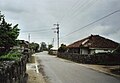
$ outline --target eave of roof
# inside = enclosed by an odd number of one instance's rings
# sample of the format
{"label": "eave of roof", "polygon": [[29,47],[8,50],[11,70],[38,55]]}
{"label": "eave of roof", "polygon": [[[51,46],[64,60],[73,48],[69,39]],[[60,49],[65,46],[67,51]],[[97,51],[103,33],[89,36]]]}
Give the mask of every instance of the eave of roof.
{"label": "eave of roof", "polygon": [[81,40],[75,42],[67,46],[69,48],[76,48],[83,47],[96,48],[116,48],[119,44],[118,43],[106,38],[102,37],[98,35],[92,35],[90,36],[89,36]]}

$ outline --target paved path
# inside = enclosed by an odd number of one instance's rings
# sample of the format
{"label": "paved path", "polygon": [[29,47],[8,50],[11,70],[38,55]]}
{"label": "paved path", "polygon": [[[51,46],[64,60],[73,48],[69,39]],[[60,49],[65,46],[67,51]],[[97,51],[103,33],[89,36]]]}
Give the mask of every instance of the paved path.
{"label": "paved path", "polygon": [[48,55],[47,52],[44,52],[36,54],[37,60],[41,60],[41,64],[43,65],[46,76],[48,76],[48,79],[50,83],[120,83],[120,80],[114,77],[107,75],[103,73],[98,72],[82,66],[80,64],[65,60],[58,58],[57,57]]}

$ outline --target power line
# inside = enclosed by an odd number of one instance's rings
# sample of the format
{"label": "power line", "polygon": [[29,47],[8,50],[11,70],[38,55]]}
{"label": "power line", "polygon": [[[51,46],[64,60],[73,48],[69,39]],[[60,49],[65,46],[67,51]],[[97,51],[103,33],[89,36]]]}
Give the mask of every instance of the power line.
{"label": "power line", "polygon": [[[69,11],[66,15],[68,16],[67,19],[67,20],[71,19],[69,17],[73,17],[76,13],[77,12],[84,8],[88,3],[90,3],[91,0],[87,1],[88,0],[86,0],[82,1],[82,2],[77,4],[75,8],[69,10],[73,12],[69,13]],[[79,0],[79,2],[80,2],[80,1]]]}
{"label": "power line", "polygon": [[[66,14],[62,17],[61,22],[65,19],[66,15],[67,17],[67,21],[69,17],[69,16],[72,17],[69,15],[73,15],[76,11],[82,7],[82,5],[86,5],[84,4],[88,2],[84,0],[82,2],[79,0],[72,6],[73,7],[69,9]],[[73,11],[70,13],[68,12]]]}
{"label": "power line", "polygon": [[95,23],[108,17],[118,12],[120,12],[120,10],[117,10],[113,12],[105,16],[104,16],[101,18],[88,24],[76,30],[71,32],[64,36],[62,38],[70,35],[74,33],[87,27]]}
{"label": "power line", "polygon": [[91,0],[87,1],[86,1],[82,3],[81,4],[76,10],[72,12],[73,17],[77,12],[78,12],[88,5],[91,1]]}
{"label": "power line", "polygon": [[64,13],[66,14],[62,16],[61,15],[61,19],[58,21],[60,22],[64,21],[63,20],[66,16],[67,14],[68,16],[68,14],[71,10],[72,12],[74,8],[77,8],[74,6],[79,5],[81,4],[79,4],[80,0],[77,0],[72,6],[72,7],[66,10],[67,12],[68,13]]}
{"label": "power line", "polygon": [[22,33],[33,32],[37,32],[46,31],[53,30],[51,29],[39,29],[41,30],[37,30],[25,31],[21,31]]}
{"label": "power line", "polygon": [[47,29],[43,29],[41,28],[51,27],[53,26],[42,26],[40,27],[33,27],[36,28],[40,28],[42,29],[34,30],[28,30],[24,31],[24,30],[20,32],[37,32],[44,31],[51,30],[51,28]]}
{"label": "power line", "polygon": [[[89,8],[93,5],[94,5],[94,2],[95,4],[97,0],[90,0],[92,1],[88,1],[88,2],[81,5],[80,8],[78,8],[74,14],[74,16],[77,16],[80,12],[84,11]],[[80,10],[82,11],[79,11]]]}
{"label": "power line", "polygon": [[[67,19],[67,25],[68,23],[69,22],[70,23],[76,20],[74,20],[80,13],[81,17],[83,12],[84,12],[93,6],[98,0],[91,0],[82,4],[81,5],[80,7],[76,9],[77,10],[73,12],[72,16],[69,16],[71,17]],[[69,21],[68,20],[70,19],[73,19]],[[79,19],[81,18],[79,17],[78,17]]]}
{"label": "power line", "polygon": [[78,17],[77,16],[81,13],[82,13],[87,10],[94,5],[97,1],[98,0],[94,0],[90,1],[88,3],[84,4],[81,6],[81,10],[79,12],[79,9],[75,12],[72,18]]}

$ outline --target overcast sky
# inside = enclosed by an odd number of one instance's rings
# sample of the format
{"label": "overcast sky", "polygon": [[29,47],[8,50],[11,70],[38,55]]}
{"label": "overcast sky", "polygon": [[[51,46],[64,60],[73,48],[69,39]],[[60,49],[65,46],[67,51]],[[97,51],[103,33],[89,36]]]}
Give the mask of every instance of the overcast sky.
{"label": "overcast sky", "polygon": [[[39,43],[44,42],[51,44],[51,43],[54,37],[55,41],[54,45],[56,45],[56,35],[55,30],[51,29],[54,28],[57,27],[52,25],[58,22],[60,25],[60,43],[69,44],[76,41],[89,36],[92,34],[95,35],[100,35],[104,37],[108,38],[120,43],[120,12],[117,12],[106,18],[100,21],[82,29],[81,28],[92,22],[93,22],[117,10],[120,10],[120,0],[0,0],[0,11],[4,14],[7,21],[8,22],[13,24],[19,24],[19,28],[21,29],[18,39],[21,39],[28,40],[28,34],[30,34],[30,41]],[[74,31],[77,31],[74,33],[70,33]]]}

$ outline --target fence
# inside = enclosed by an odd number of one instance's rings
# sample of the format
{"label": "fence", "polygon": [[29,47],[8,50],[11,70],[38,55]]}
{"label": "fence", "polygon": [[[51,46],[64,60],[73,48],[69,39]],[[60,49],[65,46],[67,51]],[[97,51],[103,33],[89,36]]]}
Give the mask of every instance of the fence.
{"label": "fence", "polygon": [[111,65],[118,64],[116,65],[120,64],[120,54],[106,53],[101,53],[90,55],[82,55],[75,53],[77,54],[73,53],[75,54],[71,53],[58,53],[57,56],[61,58],[62,58],[76,62],[80,63],[93,64],[98,64]]}

